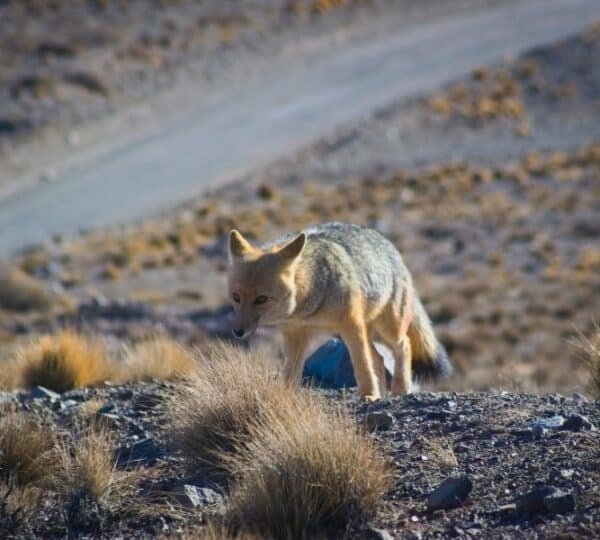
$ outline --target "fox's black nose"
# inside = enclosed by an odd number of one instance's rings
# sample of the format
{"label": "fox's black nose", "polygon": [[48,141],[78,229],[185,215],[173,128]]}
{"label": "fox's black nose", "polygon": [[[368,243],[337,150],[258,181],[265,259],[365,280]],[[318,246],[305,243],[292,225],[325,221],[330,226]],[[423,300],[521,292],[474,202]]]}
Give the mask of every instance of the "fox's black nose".
{"label": "fox's black nose", "polygon": [[233,333],[235,337],[240,338],[244,335],[245,332],[244,329],[233,329]]}

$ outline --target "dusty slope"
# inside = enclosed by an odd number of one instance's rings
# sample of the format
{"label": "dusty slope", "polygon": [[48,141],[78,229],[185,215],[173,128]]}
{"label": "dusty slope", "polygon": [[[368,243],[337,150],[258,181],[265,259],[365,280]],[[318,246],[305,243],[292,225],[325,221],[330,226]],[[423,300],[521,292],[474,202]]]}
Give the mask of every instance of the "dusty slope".
{"label": "dusty slope", "polygon": [[[441,337],[457,367],[457,376],[449,383],[457,389],[515,388],[548,392],[581,390],[583,373],[572,341],[576,328],[587,332],[600,310],[599,258],[595,232],[598,228],[600,175],[598,146],[588,146],[589,141],[599,140],[598,127],[598,31],[593,29],[578,37],[535,51],[514,62],[476,73],[477,80],[463,79],[430,96],[399,103],[289,159],[244,179],[241,183],[198,200],[171,217],[120,231],[91,235],[84,240],[35,251],[21,258],[19,263],[53,287],[73,295],[79,304],[75,314],[66,318],[110,334],[139,336],[160,325],[187,341],[202,342],[207,334],[228,334],[224,276],[224,239],[233,225],[262,240],[317,221],[336,219],[371,224],[392,238],[402,250]],[[18,316],[5,312],[2,328],[7,337],[64,324],[65,319],[36,315]]]}
{"label": "dusty slope", "polygon": [[[50,183],[34,186],[5,199],[0,205],[0,253],[33,242],[48,240],[53,234],[72,235],[80,229],[96,228],[143,218],[187,200],[207,188],[222,185],[240,173],[289,153],[345,122],[396,99],[430,89],[477,66],[518,52],[537,43],[547,42],[579,30],[592,18],[600,15],[600,4],[595,0],[554,0],[542,2],[538,0],[470,12],[413,25],[394,26],[394,18],[403,14],[391,11],[389,25],[385,30],[374,24],[366,25],[363,38],[329,49],[326,42],[307,55],[291,55],[286,62],[276,62],[258,78],[251,77],[238,87],[225,85],[215,101],[202,100],[186,111],[185,106],[166,120],[164,116],[158,129],[146,131],[92,160],[84,160],[63,174],[56,174]],[[476,40],[472,38],[482,28],[488,30]]]}

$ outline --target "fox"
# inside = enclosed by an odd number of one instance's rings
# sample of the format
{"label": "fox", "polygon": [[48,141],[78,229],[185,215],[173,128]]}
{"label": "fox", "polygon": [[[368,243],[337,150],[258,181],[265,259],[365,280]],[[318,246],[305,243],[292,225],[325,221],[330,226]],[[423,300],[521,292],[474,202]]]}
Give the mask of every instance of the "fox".
{"label": "fox", "polygon": [[259,326],[274,326],[282,332],[285,358],[283,375],[290,384],[300,384],[307,346],[316,335],[338,335],[348,348],[360,398],[366,401],[375,401],[386,395],[388,389],[383,358],[374,346],[375,339],[390,347],[394,357],[394,372],[389,386],[393,396],[412,393],[413,379],[447,377],[453,370],[445,349],[435,336],[432,323],[415,289],[412,277],[393,243],[376,230],[358,225],[336,222],[318,224],[261,246],[254,246],[237,230],[231,230],[229,237],[228,291],[233,308],[233,335],[240,340],[248,339]]}

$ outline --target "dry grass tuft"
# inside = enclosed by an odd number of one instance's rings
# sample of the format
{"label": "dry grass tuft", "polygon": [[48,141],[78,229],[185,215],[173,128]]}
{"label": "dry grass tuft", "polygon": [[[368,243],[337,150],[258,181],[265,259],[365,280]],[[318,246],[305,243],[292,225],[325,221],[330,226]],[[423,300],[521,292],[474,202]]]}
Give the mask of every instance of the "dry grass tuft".
{"label": "dry grass tuft", "polygon": [[128,379],[146,381],[154,379],[166,380],[185,376],[193,372],[196,367],[196,362],[192,352],[167,337],[157,336],[126,349],[124,368],[126,372],[124,376]]}
{"label": "dry grass tuft", "polygon": [[63,446],[61,454],[62,466],[61,484],[64,492],[74,497],[84,497],[94,501],[101,501],[109,496],[112,490],[118,486],[114,442],[109,432],[101,427],[90,427],[73,443],[73,447]]}
{"label": "dry grass tuft", "polygon": [[52,304],[52,297],[44,288],[41,283],[24,272],[19,268],[0,263],[0,308],[18,311],[43,310],[48,309]]}
{"label": "dry grass tuft", "polygon": [[452,443],[449,439],[440,437],[441,438],[431,438],[423,440],[423,446],[429,461],[443,469],[451,469],[458,466],[458,462],[452,446]]}
{"label": "dry grass tuft", "polygon": [[301,539],[321,533],[338,531],[373,517],[385,494],[391,486],[391,470],[376,448],[374,442],[361,434],[348,414],[342,410],[326,411],[320,401],[306,396],[302,401],[287,407],[286,415],[268,413],[261,424],[254,428],[250,442],[243,443],[243,451],[235,453],[229,461],[230,473],[240,481],[231,496],[228,513],[230,523],[263,537]]}
{"label": "dry grass tuft", "polygon": [[235,445],[248,436],[252,426],[260,422],[269,411],[285,411],[286,404],[297,396],[297,392],[291,392],[275,373],[269,355],[257,350],[244,350],[234,345],[218,344],[207,351],[199,354],[197,369],[178,389],[171,397],[167,408],[170,412],[171,439],[184,458],[190,470],[209,469],[216,471],[224,471],[224,463],[227,454],[234,450]]}
{"label": "dry grass tuft", "polygon": [[18,377],[22,386],[30,388],[40,385],[58,392],[63,392],[74,388],[98,384],[115,376],[116,372],[115,364],[110,360],[104,347],[100,341],[91,337],[82,335],[69,330],[65,330],[53,335],[44,335],[34,340],[19,350],[16,359],[16,368],[19,372]]}
{"label": "dry grass tuft", "polygon": [[600,325],[596,324],[590,338],[586,337],[583,333],[580,333],[575,344],[580,350],[582,354],[582,359],[585,365],[589,375],[589,381],[588,385],[590,393],[593,395],[595,399],[600,399]]}
{"label": "dry grass tuft", "polygon": [[0,419],[0,484],[8,485],[13,484],[20,487],[33,486],[39,486],[51,477],[58,469],[60,462],[56,449],[57,440],[55,432],[49,427],[41,424],[25,413],[8,411]]}
{"label": "dry grass tuft", "polygon": [[107,520],[127,514],[132,514],[144,504],[138,500],[138,485],[142,474],[142,470],[122,471],[117,469],[115,441],[107,429],[97,425],[93,425],[81,431],[75,439],[68,444],[64,444],[61,450],[61,474],[57,475],[58,483],[56,488],[67,504],[67,517],[71,526],[83,531],[92,531],[104,527]]}

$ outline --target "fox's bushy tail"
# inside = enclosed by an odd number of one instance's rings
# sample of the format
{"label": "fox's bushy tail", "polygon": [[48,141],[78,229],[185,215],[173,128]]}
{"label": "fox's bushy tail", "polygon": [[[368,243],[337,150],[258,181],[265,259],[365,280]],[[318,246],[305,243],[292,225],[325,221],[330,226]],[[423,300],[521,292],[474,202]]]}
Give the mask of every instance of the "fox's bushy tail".
{"label": "fox's bushy tail", "polygon": [[413,310],[413,318],[407,333],[412,352],[412,364],[413,372],[418,379],[432,379],[445,378],[451,375],[453,369],[443,345],[438,341],[434,333],[432,323],[423,306],[419,298],[415,295]]}

